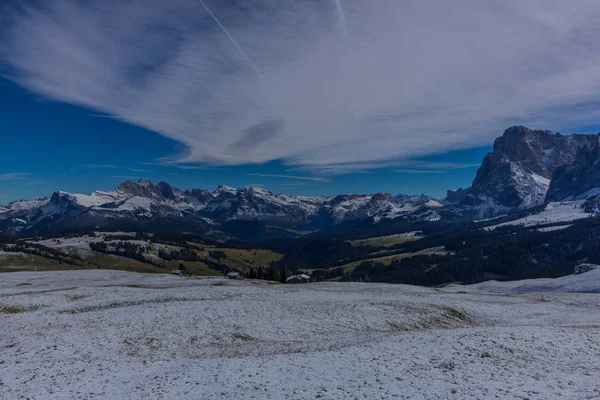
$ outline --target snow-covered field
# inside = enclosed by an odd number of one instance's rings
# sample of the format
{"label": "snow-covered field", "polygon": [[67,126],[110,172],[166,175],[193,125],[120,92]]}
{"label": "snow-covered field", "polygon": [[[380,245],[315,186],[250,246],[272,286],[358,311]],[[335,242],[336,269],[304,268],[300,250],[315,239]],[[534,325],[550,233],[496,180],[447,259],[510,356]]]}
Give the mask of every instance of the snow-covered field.
{"label": "snow-covered field", "polygon": [[[574,399],[600,398],[600,295],[585,293],[562,293],[547,289],[547,282],[539,287],[546,293],[493,294],[481,286],[455,286],[442,290],[400,285],[335,283],[300,285],[270,285],[263,282],[179,278],[174,276],[86,270],[36,273],[22,272],[0,274],[0,397],[4,399],[365,399],[411,398],[416,399],[481,399],[485,398]],[[593,271],[562,282],[561,290],[577,288],[583,281],[600,281],[600,271]]]}
{"label": "snow-covered field", "polygon": [[519,226],[528,227],[563,222],[569,222],[594,216],[593,214],[586,212],[583,208],[584,200],[576,200],[578,201],[555,202],[548,203],[543,211],[515,220],[483,228],[488,231],[505,226]]}
{"label": "snow-covered field", "polygon": [[446,291],[463,291],[483,293],[511,293],[515,294],[556,292],[561,293],[596,293],[600,294],[600,269],[595,269],[583,274],[577,275],[570,275],[554,279],[530,279],[514,281],[488,281],[468,286],[456,285],[450,285],[445,288]]}

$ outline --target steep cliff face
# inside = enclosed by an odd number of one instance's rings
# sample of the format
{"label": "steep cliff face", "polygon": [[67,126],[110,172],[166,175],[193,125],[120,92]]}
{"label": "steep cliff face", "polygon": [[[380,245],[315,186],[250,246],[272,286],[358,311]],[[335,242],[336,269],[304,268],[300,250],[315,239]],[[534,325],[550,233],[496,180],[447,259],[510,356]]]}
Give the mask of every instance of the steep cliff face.
{"label": "steep cliff face", "polygon": [[600,191],[600,136],[594,136],[595,142],[591,148],[583,148],[579,151],[575,160],[572,164],[561,166],[554,171],[548,192],[546,197],[546,201],[554,201],[571,200],[576,198],[587,197],[586,195],[597,195]]}
{"label": "steep cliff face", "polygon": [[597,136],[580,134],[565,136],[547,131],[533,130],[519,125],[506,130],[503,135],[495,140],[493,152],[486,155],[470,189],[459,192],[450,192],[451,199],[459,199],[454,208],[456,212],[468,218],[489,218],[536,206],[544,203],[550,185],[550,181],[555,171],[562,166],[571,164],[575,161],[580,150],[587,151],[597,143]]}

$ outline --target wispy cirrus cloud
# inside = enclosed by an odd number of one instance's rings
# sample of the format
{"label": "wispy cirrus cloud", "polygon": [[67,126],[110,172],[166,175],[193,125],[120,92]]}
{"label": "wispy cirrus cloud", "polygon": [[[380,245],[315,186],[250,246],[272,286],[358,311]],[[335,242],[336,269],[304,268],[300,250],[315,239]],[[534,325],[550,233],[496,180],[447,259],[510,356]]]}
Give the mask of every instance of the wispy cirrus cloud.
{"label": "wispy cirrus cloud", "polygon": [[112,176],[112,178],[117,179],[133,180],[137,180],[143,177],[139,176],[133,175],[114,175],[116,176]]}
{"label": "wispy cirrus cloud", "polygon": [[289,187],[306,186],[310,184],[306,182],[295,182],[293,183],[280,183],[277,185],[282,186]]}
{"label": "wispy cirrus cloud", "polygon": [[0,54],[12,80],[47,98],[87,107],[98,113],[149,129],[184,144],[187,150],[174,159],[188,164],[231,165],[281,160],[289,166],[320,173],[340,173],[364,170],[401,160],[487,144],[508,125],[521,124],[542,128],[575,128],[596,123],[600,116],[600,86],[589,83],[600,81],[600,3],[586,0],[559,1],[513,0],[500,2],[391,0],[345,0],[343,20],[334,1],[252,0],[241,2],[204,1],[260,73],[260,77],[202,6],[193,1],[105,0],[39,2],[23,0],[17,9],[4,4]]}
{"label": "wispy cirrus cloud", "polygon": [[394,169],[394,171],[399,173],[420,174],[425,174],[442,173],[447,172],[453,170],[478,167],[482,164],[467,163],[449,162],[429,162],[425,163],[421,162],[414,161],[405,163],[411,168],[402,168]]}
{"label": "wispy cirrus cloud", "polygon": [[443,170],[427,169],[420,170],[418,169],[397,169],[393,171],[400,173],[421,174],[426,174],[441,173],[445,172]]}
{"label": "wispy cirrus cloud", "polygon": [[83,168],[96,169],[114,169],[118,168],[117,166],[109,164],[86,164],[82,165]]}
{"label": "wispy cirrus cloud", "polygon": [[12,173],[4,173],[0,174],[0,181],[25,180],[33,178],[33,174],[25,172],[14,172]]}
{"label": "wispy cirrus cloud", "polygon": [[419,168],[434,169],[439,169],[452,170],[470,168],[480,167],[482,163],[468,163],[446,162],[434,162],[430,163],[415,163],[414,166]]}
{"label": "wispy cirrus cloud", "polygon": [[185,163],[178,163],[170,161],[171,162],[150,162],[142,163],[142,165],[145,165],[163,167],[174,168],[182,170],[222,170],[223,168],[205,165],[201,165]]}
{"label": "wispy cirrus cloud", "polygon": [[327,178],[317,177],[302,176],[294,175],[271,174],[256,173],[247,173],[246,175],[250,176],[254,176],[274,178],[278,178],[296,180],[310,181],[319,182],[330,182],[330,179]]}

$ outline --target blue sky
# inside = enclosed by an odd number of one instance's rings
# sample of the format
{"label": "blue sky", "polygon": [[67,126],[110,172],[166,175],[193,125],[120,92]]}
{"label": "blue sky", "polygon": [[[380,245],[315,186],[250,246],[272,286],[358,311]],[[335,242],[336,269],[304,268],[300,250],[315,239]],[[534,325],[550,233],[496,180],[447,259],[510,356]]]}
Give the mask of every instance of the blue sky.
{"label": "blue sky", "polygon": [[442,198],[446,190],[469,186],[484,155],[490,150],[494,139],[512,124],[563,132],[594,131],[600,117],[600,87],[590,83],[600,81],[600,26],[600,5],[584,0],[540,4],[540,0],[495,2],[447,1],[346,0],[340,1],[250,0],[243,1],[81,0],[54,0],[50,2],[24,0],[0,2],[0,134],[0,202],[48,195],[57,189],[80,192],[115,188],[121,181],[140,177],[167,181],[180,188],[259,185],[276,192],[309,195],[386,191],[392,193],[425,193]]}
{"label": "blue sky", "polygon": [[451,170],[434,166],[397,173],[399,166],[338,175],[317,176],[289,171],[289,167],[277,161],[260,164],[214,167],[199,164],[163,165],[161,160],[182,150],[182,145],[159,134],[110,118],[98,117],[96,112],[83,108],[44,99],[4,79],[0,81],[0,129],[3,133],[0,154],[0,171],[4,178],[0,180],[0,203],[46,196],[57,190],[87,193],[97,189],[112,190],[123,180],[143,178],[168,182],[183,189],[200,187],[212,190],[222,183],[236,187],[259,185],[276,192],[304,195],[333,195],[341,193],[371,193],[384,190],[393,193],[425,193],[443,197],[446,189],[469,185],[481,159],[491,147],[479,148],[423,158],[423,163],[453,163],[473,166]]}

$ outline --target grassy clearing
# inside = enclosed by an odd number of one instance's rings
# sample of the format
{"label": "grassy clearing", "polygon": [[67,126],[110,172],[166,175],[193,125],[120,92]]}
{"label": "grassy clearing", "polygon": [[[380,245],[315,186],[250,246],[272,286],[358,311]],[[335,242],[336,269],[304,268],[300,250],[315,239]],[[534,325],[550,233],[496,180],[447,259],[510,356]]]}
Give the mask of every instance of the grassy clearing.
{"label": "grassy clearing", "polygon": [[418,240],[422,237],[415,235],[418,233],[416,232],[410,232],[392,235],[369,238],[367,239],[353,240],[347,241],[353,246],[366,246],[385,247],[389,247],[400,244],[412,241]]}
{"label": "grassy clearing", "polygon": [[137,272],[158,273],[164,273],[168,272],[166,268],[161,268],[154,265],[123,257],[91,251],[87,258],[87,262],[92,265],[90,267],[129,271]]}
{"label": "grassy clearing", "polygon": [[238,262],[248,266],[261,267],[267,267],[271,262],[278,261],[283,257],[283,255],[269,250],[260,249],[242,250],[227,248],[215,248],[211,251],[222,251],[227,255],[227,259],[223,260],[225,264],[228,260]]}
{"label": "grassy clearing", "polygon": [[33,270],[42,271],[68,270],[77,269],[82,269],[86,267],[72,265],[59,262],[45,257],[23,253],[15,253],[13,254],[4,254],[0,259],[0,272],[35,271]]}
{"label": "grassy clearing", "polygon": [[370,258],[346,264],[342,266],[346,273],[350,273],[363,262],[368,261],[378,262],[386,265],[390,265],[394,259],[404,259],[422,255],[440,254],[445,252],[444,246],[438,246],[411,253],[404,253],[381,257]]}
{"label": "grassy clearing", "polygon": [[[283,255],[270,250],[258,249],[252,249],[248,250],[227,248],[214,247],[202,252],[197,252],[201,257],[206,258],[214,262],[219,263],[228,268],[238,270],[242,272],[247,272],[252,269],[259,268],[267,268],[271,262],[277,261],[281,259]],[[226,254],[226,258],[221,260],[216,259],[210,256],[211,252],[220,251]],[[212,275],[223,275],[219,272]],[[188,263],[183,261],[187,269]]]}
{"label": "grassy clearing", "polygon": [[[112,254],[107,254],[85,249],[73,249],[83,260],[80,265],[73,265],[61,263],[50,259],[34,255],[19,253],[4,255],[0,259],[0,272],[69,270],[76,269],[107,269],[149,273],[168,273],[174,269],[179,269],[181,264],[185,265],[185,270],[193,275],[202,276],[222,276],[222,272],[210,267],[207,263],[200,261],[167,260],[154,259],[160,266]],[[222,265],[224,269],[233,269],[245,272],[257,268],[267,268],[271,262],[280,260],[284,255],[268,250],[260,249],[242,250],[201,245],[205,250],[196,252],[200,257],[218,264]],[[160,248],[179,251],[181,247],[157,243],[151,246],[152,251],[156,251]],[[212,258],[210,253],[215,251],[223,252],[227,256],[223,259]]]}
{"label": "grassy clearing", "polygon": [[168,270],[179,269],[182,263],[185,267],[186,273],[190,273],[197,276],[222,276],[223,273],[212,268],[202,262],[194,262],[188,261],[175,260],[171,261],[163,261],[163,262]]}

